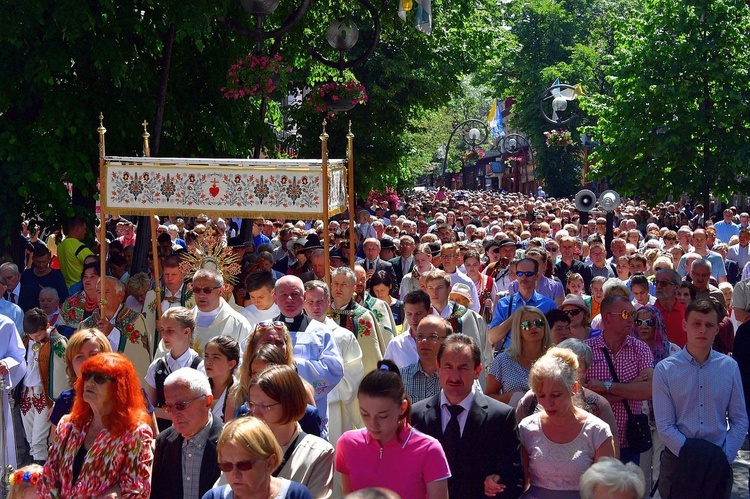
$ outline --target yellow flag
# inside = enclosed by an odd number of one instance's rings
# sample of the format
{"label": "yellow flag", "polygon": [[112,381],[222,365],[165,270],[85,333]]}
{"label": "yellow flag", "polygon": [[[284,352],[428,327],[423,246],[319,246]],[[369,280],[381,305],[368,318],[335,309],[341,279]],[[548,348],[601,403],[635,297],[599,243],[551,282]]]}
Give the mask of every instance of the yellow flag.
{"label": "yellow flag", "polygon": [[497,99],[494,99],[491,107],[488,114],[487,120],[488,122],[492,122],[495,118],[497,110]]}
{"label": "yellow flag", "polygon": [[404,21],[406,21],[406,12],[412,10],[413,6],[412,4],[412,0],[399,0],[398,16]]}
{"label": "yellow flag", "polygon": [[574,87],[576,91],[576,96],[580,96],[585,95],[585,94],[582,88],[581,83],[579,83],[574,86]]}

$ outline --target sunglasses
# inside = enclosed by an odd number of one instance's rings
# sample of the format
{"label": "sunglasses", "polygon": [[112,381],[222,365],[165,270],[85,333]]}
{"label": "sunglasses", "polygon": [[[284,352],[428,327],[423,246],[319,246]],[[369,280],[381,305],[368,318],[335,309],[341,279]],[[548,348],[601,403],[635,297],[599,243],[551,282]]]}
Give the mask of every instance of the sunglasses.
{"label": "sunglasses", "polygon": [[280,321],[260,321],[256,326],[256,330],[270,330],[268,329],[276,330],[280,330],[285,326],[284,322]]}
{"label": "sunglasses", "polygon": [[213,287],[193,287],[193,290],[194,294],[208,294],[212,293],[213,290],[218,289],[220,288],[216,286]]}
{"label": "sunglasses", "polygon": [[93,379],[96,384],[101,385],[105,384],[108,380],[114,382],[115,378],[109,376],[104,374],[93,372],[83,373],[82,377],[85,382],[89,380],[89,379]]}
{"label": "sunglasses", "polygon": [[636,326],[652,326],[655,322],[653,318],[651,319],[635,319],[634,323],[635,323]]}
{"label": "sunglasses", "polygon": [[163,404],[162,408],[168,412],[180,412],[185,410],[189,405],[198,400],[205,397],[207,395],[203,395],[187,401],[180,402],[173,404]]}
{"label": "sunglasses", "polygon": [[545,321],[541,319],[536,319],[538,320],[530,321],[524,321],[520,323],[520,326],[521,330],[529,330],[533,328],[531,327],[542,328],[545,326]]}
{"label": "sunglasses", "polygon": [[634,310],[624,310],[621,312],[611,312],[607,314],[612,315],[617,315],[621,317],[624,320],[635,317],[636,311]]}
{"label": "sunglasses", "polygon": [[569,317],[573,317],[578,315],[583,312],[581,309],[575,308],[575,309],[564,311]]}
{"label": "sunglasses", "polygon": [[546,248],[548,251],[549,252],[557,252],[559,248],[555,247],[546,246]]}
{"label": "sunglasses", "polygon": [[252,470],[254,465],[258,460],[253,461],[250,460],[246,461],[241,461],[236,463],[222,462],[218,462],[218,467],[223,473],[228,473],[232,472],[235,467],[240,471],[247,471]]}
{"label": "sunglasses", "polygon": [[517,271],[516,274],[518,276],[532,277],[536,275],[536,272],[532,271]]}
{"label": "sunglasses", "polygon": [[491,254],[492,253],[496,254],[500,252],[500,248],[495,248],[491,250]]}

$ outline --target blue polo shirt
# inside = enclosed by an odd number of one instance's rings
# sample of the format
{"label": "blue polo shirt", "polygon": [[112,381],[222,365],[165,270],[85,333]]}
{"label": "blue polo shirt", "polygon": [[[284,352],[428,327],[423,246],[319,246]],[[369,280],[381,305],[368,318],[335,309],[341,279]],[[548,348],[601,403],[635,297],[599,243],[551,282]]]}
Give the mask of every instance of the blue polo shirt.
{"label": "blue polo shirt", "polygon": [[[523,306],[529,306],[538,308],[545,315],[548,311],[557,307],[556,303],[551,299],[544,296],[535,291],[529,300],[525,302],[519,291],[504,297],[498,301],[489,328],[495,327],[503,322],[514,312],[519,308]],[[503,344],[503,349],[510,347],[511,334],[508,334]]]}

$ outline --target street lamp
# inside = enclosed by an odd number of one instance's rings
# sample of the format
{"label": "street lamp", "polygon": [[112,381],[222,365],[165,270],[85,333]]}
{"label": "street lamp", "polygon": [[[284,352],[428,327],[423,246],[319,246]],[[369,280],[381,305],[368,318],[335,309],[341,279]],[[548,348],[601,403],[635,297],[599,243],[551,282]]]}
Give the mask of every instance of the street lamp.
{"label": "street lamp", "polygon": [[444,179],[447,171],[447,162],[450,145],[452,140],[456,134],[459,134],[464,143],[474,149],[488,141],[489,133],[489,129],[484,121],[477,119],[468,119],[456,125],[452,131],[446,144],[442,162],[442,175]]}
{"label": "street lamp", "polygon": [[568,110],[568,102],[575,100],[579,93],[579,88],[565,84],[555,83],[544,91],[540,97],[540,109],[542,114],[546,121],[558,125],[567,123],[574,119],[577,115],[572,111]]}
{"label": "street lamp", "polygon": [[528,189],[529,181],[529,170],[528,165],[531,164],[533,169],[533,151],[527,136],[515,133],[503,135],[500,139],[498,148],[505,158],[520,155],[525,161],[515,167],[511,166],[511,174],[515,173],[514,183],[514,187],[520,191],[521,190],[520,175],[521,177],[520,167],[523,165],[525,172],[525,182]]}

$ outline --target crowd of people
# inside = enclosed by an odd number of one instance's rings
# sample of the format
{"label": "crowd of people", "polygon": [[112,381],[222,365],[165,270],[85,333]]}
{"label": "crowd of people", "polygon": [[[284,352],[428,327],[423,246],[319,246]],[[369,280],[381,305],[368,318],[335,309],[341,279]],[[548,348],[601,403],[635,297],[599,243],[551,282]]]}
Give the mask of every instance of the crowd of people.
{"label": "crowd of people", "polygon": [[329,241],[324,240],[323,221],[158,218],[156,254],[149,249],[147,270],[139,273],[132,263],[136,238],[146,237],[128,219],[115,215],[106,221],[107,241],[90,245],[86,221],[76,218],[42,242],[35,224],[23,223],[12,260],[0,265],[0,366],[4,455],[1,463],[12,466],[10,497],[326,498],[331,497],[478,498],[730,497],[733,480],[731,466],[748,433],[750,362],[750,215],[728,206],[714,221],[701,204],[624,201],[613,213],[579,211],[570,199],[440,189],[407,195],[402,202],[373,203],[353,214],[353,232],[345,215],[328,222]]}

